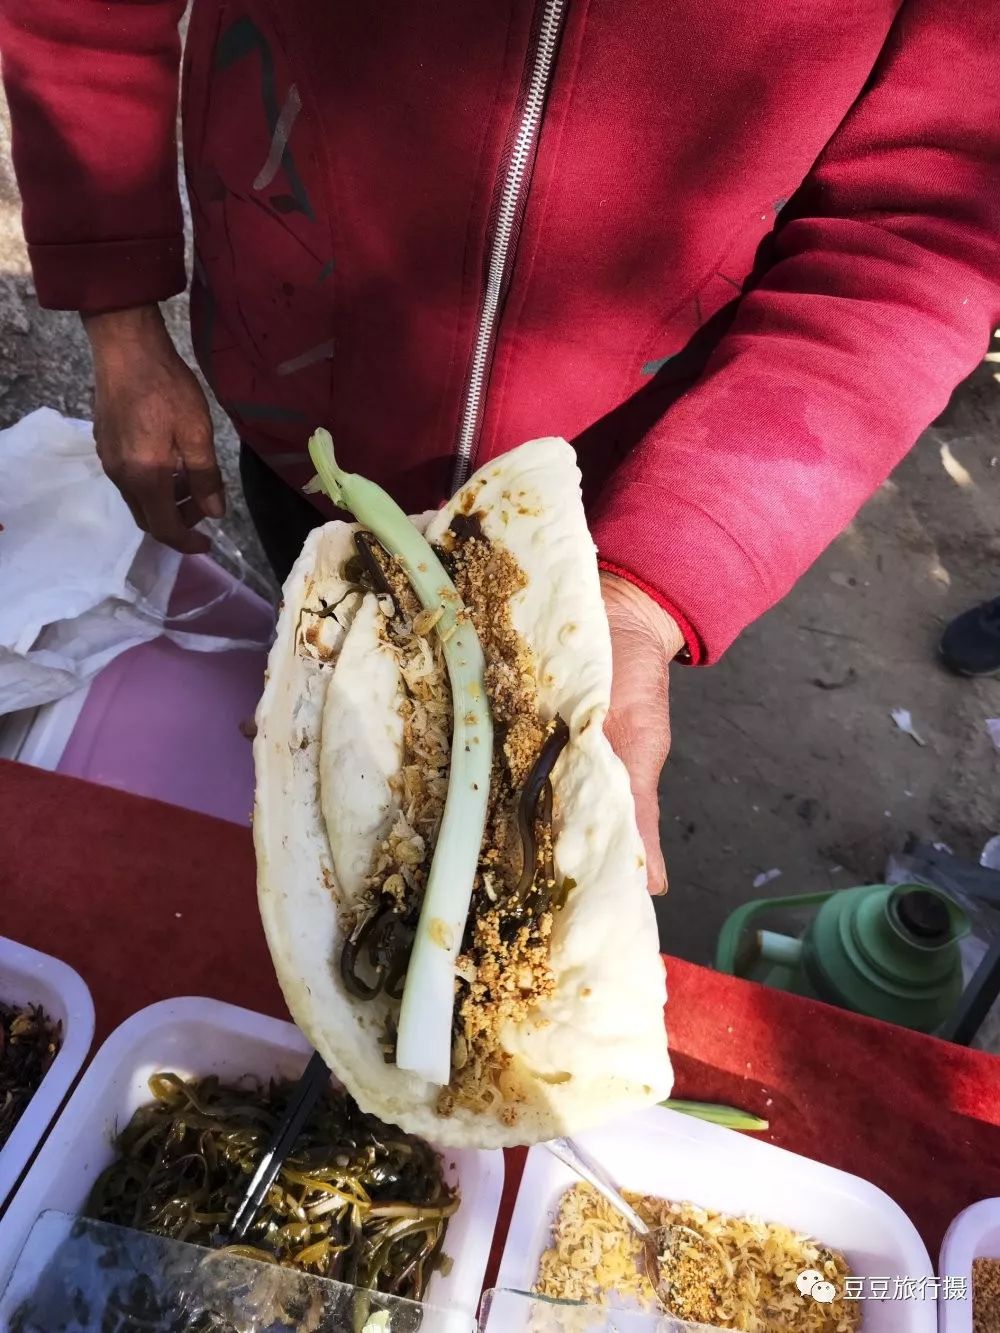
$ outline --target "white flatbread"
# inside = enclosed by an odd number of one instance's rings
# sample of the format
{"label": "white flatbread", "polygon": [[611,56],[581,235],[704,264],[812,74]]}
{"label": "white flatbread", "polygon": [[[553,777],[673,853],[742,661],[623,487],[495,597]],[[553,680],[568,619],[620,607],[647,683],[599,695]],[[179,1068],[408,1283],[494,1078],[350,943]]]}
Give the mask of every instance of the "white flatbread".
{"label": "white flatbread", "polygon": [[[356,1001],[342,986],[337,963],[343,942],[342,914],[357,889],[360,869],[392,807],[387,777],[396,742],[395,685],[371,641],[375,598],[366,599],[347,631],[331,617],[315,618],[320,596],[331,607],[349,590],[340,572],[353,551],[351,525],[333,522],[311,533],[285,588],[285,599],[257,717],[255,835],[261,914],[282,988],[294,1019],[363,1109],[445,1146],[495,1147],[536,1142],[582,1130],[669,1096],[672,1080],[663,1018],[666,984],[627,773],[602,732],[611,686],[611,649],[594,548],[585,520],[574,452],[563,440],[545,439],[524,445],[481,469],[427,525],[428,540],[438,541],[458,512],[476,509],[486,536],[509,550],[529,579],[512,603],[512,622],[534,653],[541,715],[561,715],[570,726],[570,741],[554,772],[556,876],[577,881],[553,925],[551,961],[557,980],[555,994],[539,1003],[528,1022],[506,1027],[502,1041],[532,1095],[509,1124],[500,1105],[482,1113],[459,1107],[446,1117],[435,1110],[439,1089],[383,1060],[380,1038],[390,1001]],[[372,796],[358,793],[361,772],[372,775]]]}
{"label": "white flatbread", "polygon": [[376,845],[385,837],[400,806],[389,784],[403,763],[402,681],[397,660],[380,635],[382,616],[376,595],[367,593],[350,624],[326,690],[321,728],[320,795],[336,880],[346,902],[353,903],[361,896]]}

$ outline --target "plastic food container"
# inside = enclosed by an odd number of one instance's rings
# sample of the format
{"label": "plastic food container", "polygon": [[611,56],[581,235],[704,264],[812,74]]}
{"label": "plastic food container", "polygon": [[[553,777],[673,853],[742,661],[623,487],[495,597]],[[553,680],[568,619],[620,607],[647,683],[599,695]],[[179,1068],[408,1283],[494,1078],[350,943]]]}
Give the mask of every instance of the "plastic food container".
{"label": "plastic food container", "polygon": [[[843,1252],[856,1278],[888,1278],[891,1295],[895,1278],[932,1279],[933,1271],[929,1255],[916,1229],[896,1203],[866,1181],[760,1141],[662,1108],[653,1108],[578,1138],[581,1145],[610,1171],[621,1187],[730,1213],[782,1223]],[[523,1292],[532,1290],[541,1256],[549,1244],[551,1224],[564,1191],[579,1178],[543,1147],[529,1152],[501,1262],[497,1286]],[[874,1299],[867,1279],[863,1285],[861,1333],[935,1333],[937,1318],[934,1299]],[[488,1319],[488,1333],[504,1333],[508,1324]]]}
{"label": "plastic food container", "polygon": [[80,976],[64,962],[0,936],[0,1001],[17,1008],[40,1004],[50,1019],[62,1023],[62,1044],[51,1066],[5,1145],[0,1150],[0,1211],[53,1119],[88,1054],[93,1039],[95,1015],[90,991]]}
{"label": "plastic food container", "polygon": [[991,1198],[976,1203],[959,1214],[950,1225],[942,1244],[939,1266],[939,1277],[957,1279],[965,1294],[964,1298],[942,1299],[939,1304],[939,1326],[942,1333],[972,1333],[972,1263],[975,1258],[991,1258],[1000,1260],[1000,1198]]}
{"label": "plastic food container", "polygon": [[[293,1025],[206,998],[182,998],[151,1005],[124,1022],[102,1045],[0,1223],[0,1293],[38,1216],[48,1210],[74,1214],[81,1210],[98,1175],[114,1158],[113,1140],[138,1107],[151,1100],[147,1082],[153,1073],[167,1069],[183,1077],[217,1076],[234,1080],[250,1075],[265,1080],[273,1077],[295,1079],[302,1073],[311,1050]],[[476,1312],[498,1212],[503,1180],[502,1152],[442,1151],[449,1178],[459,1185],[463,1202],[450,1221],[444,1250],[453,1262],[448,1274],[434,1273],[425,1296],[429,1304]]]}
{"label": "plastic food container", "polygon": [[546,1301],[523,1292],[495,1289],[484,1294],[479,1333],[728,1333],[716,1327],[677,1319],[664,1313],[652,1313]]}
{"label": "plastic food container", "polygon": [[309,1330],[316,1333],[458,1333],[478,1333],[472,1312],[409,1301],[405,1298],[368,1291],[234,1253],[216,1253],[178,1241],[48,1210],[39,1217],[17,1262],[12,1279],[0,1296],[0,1329],[32,1333],[95,1333],[100,1330],[144,1329],[161,1333],[168,1329],[237,1328],[246,1332]]}

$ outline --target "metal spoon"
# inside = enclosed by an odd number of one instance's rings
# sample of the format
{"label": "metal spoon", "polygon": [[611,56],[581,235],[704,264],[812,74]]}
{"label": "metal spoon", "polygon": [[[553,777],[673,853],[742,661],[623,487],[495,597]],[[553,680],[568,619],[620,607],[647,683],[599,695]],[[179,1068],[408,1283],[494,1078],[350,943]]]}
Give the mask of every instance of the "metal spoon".
{"label": "metal spoon", "polygon": [[545,1145],[550,1152],[599,1192],[602,1196],[628,1223],[640,1242],[642,1267],[661,1308],[669,1314],[669,1283],[665,1282],[661,1274],[660,1257],[676,1240],[680,1234],[693,1239],[700,1245],[704,1245],[704,1238],[686,1226],[672,1224],[651,1228],[627,1202],[607,1171],[570,1138],[556,1138]]}

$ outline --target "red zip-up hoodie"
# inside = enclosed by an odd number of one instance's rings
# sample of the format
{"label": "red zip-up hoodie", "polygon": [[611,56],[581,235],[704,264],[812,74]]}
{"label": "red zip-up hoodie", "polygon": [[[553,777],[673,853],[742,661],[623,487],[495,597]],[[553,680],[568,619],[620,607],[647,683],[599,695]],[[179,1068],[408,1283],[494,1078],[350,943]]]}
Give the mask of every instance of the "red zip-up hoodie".
{"label": "red zip-up hoodie", "polygon": [[[193,0],[182,101],[186,169],[195,233],[192,305],[199,362],[240,432],[293,486],[308,480],[307,435],[320,423],[331,428],[342,463],[375,477],[412,511],[437,504],[468,469],[536,435],[561,434],[575,441],[601,560],[645,588],[678,618],[694,661],[715,659],[745,625],[775,602],[856,512],[982,356],[1000,308],[1000,4],[986,0],[389,0]],[[182,289],[185,277],[175,142],[181,0],[0,0],[0,35],[27,238],[41,304],[92,311],[159,301]]]}

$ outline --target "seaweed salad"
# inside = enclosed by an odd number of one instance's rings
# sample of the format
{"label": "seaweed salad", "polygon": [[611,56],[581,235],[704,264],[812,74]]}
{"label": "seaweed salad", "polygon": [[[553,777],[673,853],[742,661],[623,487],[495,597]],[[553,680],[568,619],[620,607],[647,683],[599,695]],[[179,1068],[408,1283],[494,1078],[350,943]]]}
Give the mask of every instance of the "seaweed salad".
{"label": "seaweed salad", "polygon": [[[448,1220],[458,1207],[458,1196],[445,1182],[441,1158],[426,1143],[361,1112],[352,1099],[332,1090],[318,1103],[279,1174],[244,1243],[226,1248],[231,1255],[271,1262],[416,1301],[422,1298],[431,1272],[439,1263]],[[248,1180],[294,1090],[294,1083],[274,1082],[267,1088],[223,1085],[214,1077],[188,1082],[171,1073],[157,1073],[149,1082],[155,1101],[139,1109],[117,1141],[118,1157],[97,1180],[84,1212],[90,1218],[209,1247],[219,1246]]]}
{"label": "seaweed salad", "polygon": [[0,1002],[0,1151],[2,1149],[56,1056],[61,1042],[61,1025],[51,1021],[40,1007],[13,1008]]}

